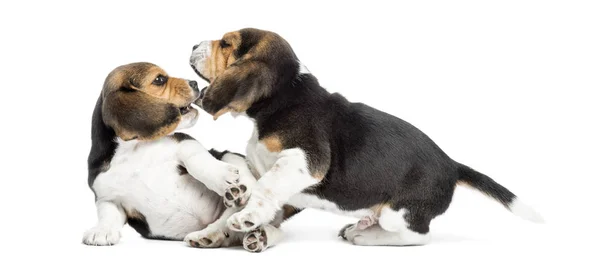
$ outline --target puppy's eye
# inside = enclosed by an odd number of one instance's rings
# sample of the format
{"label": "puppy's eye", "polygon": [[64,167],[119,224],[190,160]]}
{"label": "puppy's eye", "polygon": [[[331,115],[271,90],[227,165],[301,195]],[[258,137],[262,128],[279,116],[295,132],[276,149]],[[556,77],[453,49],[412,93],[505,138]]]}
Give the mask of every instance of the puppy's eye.
{"label": "puppy's eye", "polygon": [[225,48],[230,46],[232,45],[228,43],[224,40],[221,40],[220,42],[220,46],[221,48]]}
{"label": "puppy's eye", "polygon": [[167,81],[167,77],[162,75],[157,76],[153,81],[152,84],[155,85],[160,86],[164,85]]}

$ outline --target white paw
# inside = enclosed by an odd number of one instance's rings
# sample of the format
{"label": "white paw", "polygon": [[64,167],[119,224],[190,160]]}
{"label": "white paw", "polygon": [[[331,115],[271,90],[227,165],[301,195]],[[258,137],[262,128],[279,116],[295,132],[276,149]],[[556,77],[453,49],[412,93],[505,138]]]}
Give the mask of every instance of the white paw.
{"label": "white paw", "polygon": [[375,216],[371,215],[369,216],[365,216],[361,218],[357,224],[357,228],[360,230],[364,230],[372,226],[377,223],[377,220]]}
{"label": "white paw", "polygon": [[245,184],[239,183],[240,184],[233,185],[228,188],[224,196],[224,204],[228,207],[244,207],[250,197],[251,192]]}
{"label": "white paw", "polygon": [[220,247],[223,243],[223,242],[228,236],[228,234],[222,231],[218,230],[214,231],[209,229],[203,229],[205,230],[193,232],[189,234],[184,238],[184,242],[188,244],[193,247],[206,248],[213,248]]}
{"label": "white paw", "polygon": [[266,232],[263,227],[261,227],[256,229],[245,234],[245,235],[243,239],[243,245],[244,249],[250,252],[261,252],[265,250],[268,246],[267,243],[267,236]]}
{"label": "white paw", "polygon": [[221,196],[224,196],[229,188],[236,187],[238,186],[240,177],[239,173],[239,169],[232,165],[219,161],[209,170],[215,178],[219,178],[214,181],[214,185],[207,185],[208,188],[214,191]]}
{"label": "white paw", "polygon": [[255,229],[263,223],[260,219],[258,212],[256,210],[249,212],[241,211],[230,216],[227,221],[227,227],[234,231],[243,232],[247,232]]}
{"label": "white paw", "polygon": [[119,242],[121,236],[119,230],[110,229],[108,228],[95,227],[85,232],[83,237],[82,242],[87,245],[100,246],[108,246],[116,244]]}
{"label": "white paw", "polygon": [[342,228],[339,232],[338,236],[342,237],[345,240],[353,241],[350,239],[353,239],[357,233],[357,224],[348,224]]}

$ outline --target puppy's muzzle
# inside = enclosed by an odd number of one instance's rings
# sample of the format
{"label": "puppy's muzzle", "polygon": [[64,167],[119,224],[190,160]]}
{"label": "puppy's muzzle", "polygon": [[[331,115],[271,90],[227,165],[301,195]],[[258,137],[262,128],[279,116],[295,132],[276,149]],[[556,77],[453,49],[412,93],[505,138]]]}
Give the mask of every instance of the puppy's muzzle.
{"label": "puppy's muzzle", "polygon": [[203,41],[193,47],[192,53],[190,57],[190,64],[197,74],[204,78],[204,69],[206,61],[209,57],[211,53],[211,41]]}
{"label": "puppy's muzzle", "polygon": [[199,92],[198,85],[196,81],[188,81],[189,86],[191,87],[194,92],[194,93],[198,93]]}

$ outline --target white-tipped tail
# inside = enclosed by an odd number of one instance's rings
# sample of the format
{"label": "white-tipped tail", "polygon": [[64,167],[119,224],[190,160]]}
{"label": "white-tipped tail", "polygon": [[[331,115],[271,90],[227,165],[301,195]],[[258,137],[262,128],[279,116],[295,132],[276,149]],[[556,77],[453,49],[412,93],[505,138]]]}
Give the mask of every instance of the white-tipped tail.
{"label": "white-tipped tail", "polygon": [[511,203],[509,206],[510,211],[516,215],[524,219],[537,223],[543,223],[545,222],[541,215],[536,212],[533,208],[522,202],[519,198],[515,198]]}

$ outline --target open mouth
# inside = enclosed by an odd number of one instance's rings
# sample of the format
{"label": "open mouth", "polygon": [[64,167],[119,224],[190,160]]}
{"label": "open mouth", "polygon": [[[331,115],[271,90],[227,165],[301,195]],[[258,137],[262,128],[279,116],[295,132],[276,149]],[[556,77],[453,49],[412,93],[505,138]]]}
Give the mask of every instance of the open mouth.
{"label": "open mouth", "polygon": [[191,104],[189,105],[188,105],[185,107],[183,107],[179,108],[180,114],[183,115],[187,114],[188,113],[192,110],[192,108]]}

